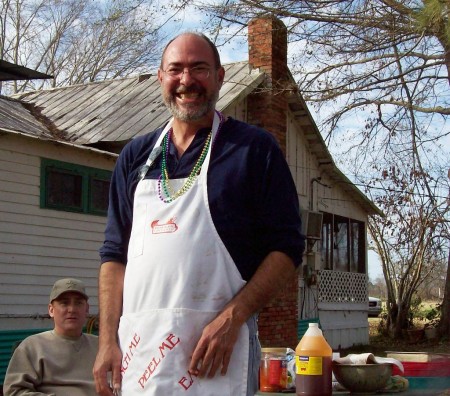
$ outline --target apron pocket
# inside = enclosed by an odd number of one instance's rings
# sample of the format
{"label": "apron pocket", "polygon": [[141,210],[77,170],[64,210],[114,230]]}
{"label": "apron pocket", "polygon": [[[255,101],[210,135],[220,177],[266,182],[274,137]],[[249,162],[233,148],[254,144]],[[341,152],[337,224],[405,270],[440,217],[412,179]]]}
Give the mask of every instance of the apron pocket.
{"label": "apron pocket", "polygon": [[218,313],[182,309],[161,309],[148,311],[138,314],[132,314],[121,317],[119,329],[119,338],[123,355],[122,364],[122,396],[146,395],[227,396],[246,395],[248,352],[248,328],[244,325],[234,349],[227,376],[216,375],[213,379],[205,378],[200,379],[190,375],[188,371],[190,358],[203,329]]}

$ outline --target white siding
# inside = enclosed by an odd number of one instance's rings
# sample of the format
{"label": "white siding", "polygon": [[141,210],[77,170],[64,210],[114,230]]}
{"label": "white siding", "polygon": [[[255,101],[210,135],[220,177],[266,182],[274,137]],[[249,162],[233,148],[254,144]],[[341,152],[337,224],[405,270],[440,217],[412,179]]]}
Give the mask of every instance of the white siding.
{"label": "white siding", "polygon": [[353,310],[346,310],[345,304],[340,304],[340,309],[328,310],[320,309],[319,316],[324,335],[333,350],[337,350],[343,348],[348,348],[355,345],[367,345],[369,342],[369,336],[367,314],[367,309]]}
{"label": "white siding", "polygon": [[224,113],[225,116],[229,116],[237,120],[238,120],[246,122],[247,120],[247,98],[245,97],[244,99],[238,102],[235,102],[232,106],[228,107],[226,111]]}
{"label": "white siding", "polygon": [[[326,212],[362,221],[367,223],[367,214],[357,202],[343,189],[343,185],[335,182],[325,170],[319,167],[317,158],[312,153],[301,127],[293,118],[289,116],[287,136],[287,160],[296,185],[300,204],[302,209]],[[368,332],[367,309],[365,304],[355,304],[338,303],[334,304],[334,309],[330,309],[318,303],[316,286],[307,287],[304,282],[302,271],[299,275],[298,317],[301,319],[318,317],[325,336],[331,347],[335,350],[360,344],[365,345],[369,342]],[[314,254],[306,257],[304,263],[308,262],[307,258],[317,257]],[[312,269],[317,269],[318,265],[312,264]],[[320,183],[313,180],[320,177]]]}
{"label": "white siding", "polygon": [[38,317],[47,314],[48,295],[55,280],[64,277],[75,277],[83,280],[87,286],[87,292],[90,297],[90,310],[93,315],[98,312],[97,279],[99,264],[98,250],[102,242],[106,217],[52,210],[40,208],[40,158],[43,157],[98,168],[112,170],[114,164],[112,159],[91,151],[78,149],[10,134],[0,135],[0,326],[0,330],[22,327],[42,327],[42,320],[28,318],[32,316]]}
{"label": "white siding", "polygon": [[287,142],[286,157],[290,169],[299,195],[301,205],[303,209],[309,209],[309,182],[313,174],[317,173],[317,166],[314,167],[313,163],[313,159],[311,155],[308,151],[306,140],[297,125],[290,116],[288,120]]}
{"label": "white siding", "polygon": [[[325,171],[320,168],[316,158],[311,152],[300,126],[295,121],[291,115],[288,122],[287,141],[287,160],[296,185],[299,198],[302,209],[327,212],[365,222],[367,221],[367,215],[360,205],[347,193],[342,188],[339,184],[331,180]],[[313,182],[313,179],[321,177],[320,183]]]}

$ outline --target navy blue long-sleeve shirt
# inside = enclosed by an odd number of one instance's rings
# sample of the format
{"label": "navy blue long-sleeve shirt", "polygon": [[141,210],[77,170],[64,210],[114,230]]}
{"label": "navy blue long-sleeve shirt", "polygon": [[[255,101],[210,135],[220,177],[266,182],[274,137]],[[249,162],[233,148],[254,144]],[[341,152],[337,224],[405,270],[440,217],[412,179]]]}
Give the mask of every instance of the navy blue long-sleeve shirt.
{"label": "navy blue long-sleeve shirt", "polygon": [[[297,193],[291,174],[282,152],[273,136],[264,130],[233,119],[228,117],[213,143],[207,181],[210,210],[217,231],[234,261],[244,280],[248,281],[254,273],[267,254],[273,251],[280,251],[291,257],[297,267],[301,262],[305,244],[304,237],[301,233],[301,223]],[[100,250],[101,262],[116,261],[126,264],[128,244],[132,223],[134,194],[138,180],[138,171],[146,161],[163,128],[135,139],[126,145],[120,154],[112,176],[107,223],[104,243]],[[178,158],[175,146],[170,145],[167,165],[170,179],[183,178],[188,176],[199,156],[209,130],[204,128],[196,134],[191,144],[182,156]],[[158,179],[161,173],[161,155],[147,173],[146,178]],[[192,248],[195,249],[195,244],[202,241],[192,241]]]}

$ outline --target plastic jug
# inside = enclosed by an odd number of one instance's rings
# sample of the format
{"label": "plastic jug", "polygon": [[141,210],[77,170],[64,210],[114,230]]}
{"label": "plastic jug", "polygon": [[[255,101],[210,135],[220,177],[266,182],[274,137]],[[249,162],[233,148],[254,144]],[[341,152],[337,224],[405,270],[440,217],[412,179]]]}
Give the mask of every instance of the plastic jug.
{"label": "plastic jug", "polygon": [[309,327],[300,341],[296,349],[296,395],[307,396],[332,396],[332,349],[327,342],[320,329],[317,323],[309,323]]}

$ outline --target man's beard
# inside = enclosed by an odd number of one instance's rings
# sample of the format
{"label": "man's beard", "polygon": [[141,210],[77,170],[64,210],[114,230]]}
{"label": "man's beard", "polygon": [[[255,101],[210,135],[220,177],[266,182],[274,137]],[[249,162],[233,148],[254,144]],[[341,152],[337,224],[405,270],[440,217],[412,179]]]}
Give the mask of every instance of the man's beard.
{"label": "man's beard", "polygon": [[179,94],[199,93],[204,96],[205,90],[201,87],[191,86],[187,88],[180,88],[173,94],[171,93],[163,94],[163,99],[165,104],[175,118],[186,122],[199,120],[209,113],[214,110],[219,96],[219,91],[215,92],[212,96],[206,98],[207,100],[200,104],[192,104],[182,108],[177,106],[175,94]]}

